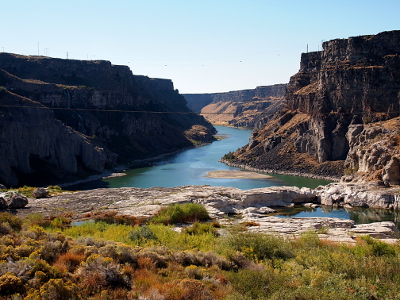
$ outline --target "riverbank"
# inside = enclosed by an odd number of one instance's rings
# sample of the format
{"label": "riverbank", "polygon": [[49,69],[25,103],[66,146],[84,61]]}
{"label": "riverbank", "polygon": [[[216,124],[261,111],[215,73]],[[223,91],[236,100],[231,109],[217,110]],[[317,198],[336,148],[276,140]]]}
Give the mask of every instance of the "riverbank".
{"label": "riverbank", "polygon": [[123,172],[120,172],[126,169],[124,168],[122,169],[116,168],[112,170],[106,170],[99,174],[92,175],[86,178],[78,180],[72,182],[57,184],[58,187],[64,188],[72,186],[100,180],[117,177],[125,176],[127,174]]}
{"label": "riverbank", "polygon": [[257,178],[246,176],[235,177],[230,176],[216,177],[212,175],[207,176],[210,172],[233,169],[218,161],[228,152],[241,147],[247,143],[250,135],[250,131],[226,127],[217,127],[220,140],[212,143],[203,144],[202,146],[192,147],[185,150],[145,159],[135,161],[127,165],[118,166],[118,169],[110,170],[82,180],[68,183],[60,186],[80,190],[86,189],[101,188],[137,187],[146,188],[153,186],[168,187],[188,185],[203,185],[235,187],[245,190],[271,186],[282,186],[282,185],[314,188],[320,185],[325,185],[333,181],[327,180],[315,179],[311,176],[305,177],[304,174],[286,173],[292,175],[299,175],[302,177],[294,176],[278,176],[260,178],[259,176],[270,176],[257,172],[253,172]]}
{"label": "riverbank", "polygon": [[[140,168],[144,166],[148,167],[152,165],[157,162],[184,151],[208,145],[212,142],[204,142],[204,143],[172,152],[163,154],[153,157],[146,158],[133,161],[128,165],[124,164],[122,165],[118,165],[111,170],[104,170],[101,174],[97,174],[91,175],[86,178],[78,180],[65,183],[55,184],[62,188],[69,187],[86,183],[107,179],[126,176],[127,175],[126,171],[130,169]],[[219,141],[218,137],[214,142]]]}
{"label": "riverbank", "polygon": [[243,171],[225,170],[220,170],[216,171],[212,171],[208,173],[205,177],[216,178],[234,178],[238,179],[242,178],[253,179],[272,179],[273,177],[268,175],[260,174],[261,173]]}
{"label": "riverbank", "polygon": [[236,164],[222,158],[219,161],[231,167],[233,167],[254,172],[272,174],[276,174],[294,176],[304,177],[308,178],[326,180],[336,182],[340,181],[340,177],[328,176],[320,175],[309,173],[297,172],[280,170],[268,169],[260,169],[248,166],[249,165]]}
{"label": "riverbank", "polygon": [[[145,189],[132,187],[120,188],[105,188],[74,192],[70,192],[47,198],[29,199],[28,204],[25,208],[12,211],[18,216],[25,217],[30,214],[39,214],[49,218],[62,214],[67,214],[75,221],[87,220],[97,215],[112,212],[122,216],[130,216],[147,219],[155,215],[162,207],[173,204],[192,203],[198,203],[204,205],[211,217],[222,225],[233,226],[248,224],[248,230],[291,236],[296,236],[309,231],[314,231],[322,238],[337,242],[354,242],[357,235],[367,234],[391,242],[397,242],[397,228],[393,222],[378,222],[367,224],[357,224],[351,220],[321,217],[315,218],[280,218],[274,215],[274,207],[296,206],[307,205],[315,207],[331,199],[339,200],[342,196],[338,187],[332,186],[315,190],[288,186],[261,188],[249,190],[243,190],[231,187],[219,187],[190,185],[169,188],[155,187]],[[390,201],[389,193],[398,194],[398,190],[386,190],[378,191],[366,190],[362,191],[360,186],[359,197],[355,202],[354,190],[348,194],[352,194],[353,206],[348,203],[331,203],[331,206],[348,204],[348,209],[358,204],[364,206],[361,201],[370,201],[371,207],[373,203],[387,208],[400,209],[400,199],[394,195]]]}

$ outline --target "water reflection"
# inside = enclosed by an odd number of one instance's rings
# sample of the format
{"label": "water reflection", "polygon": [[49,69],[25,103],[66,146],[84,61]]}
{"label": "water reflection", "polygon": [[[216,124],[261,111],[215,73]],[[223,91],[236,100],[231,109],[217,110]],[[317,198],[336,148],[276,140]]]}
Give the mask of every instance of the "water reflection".
{"label": "water reflection", "polygon": [[328,217],[346,219],[354,220],[358,224],[365,224],[374,222],[391,221],[395,223],[400,230],[400,211],[387,210],[383,209],[361,208],[342,208],[330,206],[322,206],[314,209],[310,208],[306,208],[302,206],[296,206],[293,208],[275,208],[277,211],[276,216],[284,218],[303,217]]}

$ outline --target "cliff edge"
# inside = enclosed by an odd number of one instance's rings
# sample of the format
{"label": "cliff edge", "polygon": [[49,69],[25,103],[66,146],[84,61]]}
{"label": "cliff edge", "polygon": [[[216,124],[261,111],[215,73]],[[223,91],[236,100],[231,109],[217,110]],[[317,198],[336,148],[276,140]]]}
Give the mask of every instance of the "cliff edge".
{"label": "cliff edge", "polygon": [[353,37],[328,41],[323,43],[323,51],[302,54],[299,72],[291,77],[285,96],[286,106],[275,115],[262,129],[254,131],[249,144],[235,153],[224,157],[228,163],[279,172],[295,172],[299,174],[319,177],[340,178],[346,174],[345,181],[360,180],[374,180],[390,182],[398,182],[400,178],[388,178],[389,169],[393,171],[398,160],[397,141],[399,137],[398,124],[394,120],[399,114],[400,86],[400,31],[390,31],[373,35]]}
{"label": "cliff edge", "polygon": [[0,53],[0,100],[2,131],[0,136],[2,144],[0,150],[3,154],[0,160],[0,183],[13,186],[24,184],[49,183],[100,171],[117,163],[128,163],[133,160],[151,157],[189,147],[199,143],[213,140],[214,127],[201,116],[192,112],[187,106],[186,100],[174,89],[172,81],[167,79],[155,79],[133,74],[127,66],[112,65],[109,61],[91,61],[69,60],[38,56],[25,56],[7,53]]}

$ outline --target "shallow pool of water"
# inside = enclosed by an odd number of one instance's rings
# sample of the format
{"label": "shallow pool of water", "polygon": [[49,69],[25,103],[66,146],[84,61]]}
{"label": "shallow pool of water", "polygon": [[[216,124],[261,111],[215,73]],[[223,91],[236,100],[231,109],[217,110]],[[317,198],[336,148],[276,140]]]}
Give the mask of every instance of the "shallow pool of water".
{"label": "shallow pool of water", "polygon": [[353,208],[351,209],[339,208],[328,206],[322,206],[315,209],[307,208],[302,207],[304,206],[296,206],[293,208],[275,208],[277,212],[276,216],[284,218],[301,217],[328,217],[354,220],[358,224],[365,224],[375,222],[387,221],[391,221],[395,223],[400,230],[400,212],[391,210],[380,209],[364,208]]}

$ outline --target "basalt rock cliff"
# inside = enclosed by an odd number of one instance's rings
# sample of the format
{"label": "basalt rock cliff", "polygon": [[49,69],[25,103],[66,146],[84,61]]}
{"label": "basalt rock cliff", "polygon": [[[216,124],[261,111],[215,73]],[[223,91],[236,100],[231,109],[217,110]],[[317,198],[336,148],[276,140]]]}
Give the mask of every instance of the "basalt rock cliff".
{"label": "basalt rock cliff", "polygon": [[395,118],[399,115],[400,89],[400,31],[391,31],[373,35],[353,37],[328,41],[323,43],[323,51],[302,54],[299,72],[291,77],[285,96],[286,104],[261,130],[254,131],[249,144],[234,154],[224,158],[231,163],[277,172],[296,172],[300,174],[321,177],[339,178],[343,175],[347,175],[344,180],[349,181],[357,179],[371,179],[390,182],[398,182],[400,177],[394,173],[399,173],[398,145],[399,137],[398,124]]}
{"label": "basalt rock cliff", "polygon": [[0,107],[1,111],[0,182],[11,186],[55,181],[68,178],[72,175],[82,175],[92,172],[99,172],[117,162],[128,163],[133,160],[151,157],[178,150],[200,143],[213,140],[214,127],[201,116],[192,112],[187,106],[186,100],[174,88],[171,80],[150,78],[133,74],[127,66],[112,65],[109,61],[90,61],[68,60],[34,56],[24,56],[0,52]]}
{"label": "basalt rock cliff", "polygon": [[281,109],[283,105],[283,98],[286,88],[286,84],[279,84],[270,86],[259,86],[254,89],[234,91],[223,93],[199,94],[183,94],[188,102],[188,106],[194,111],[199,113],[204,116],[207,120],[214,124],[253,128],[260,128],[271,118],[273,114]]}

